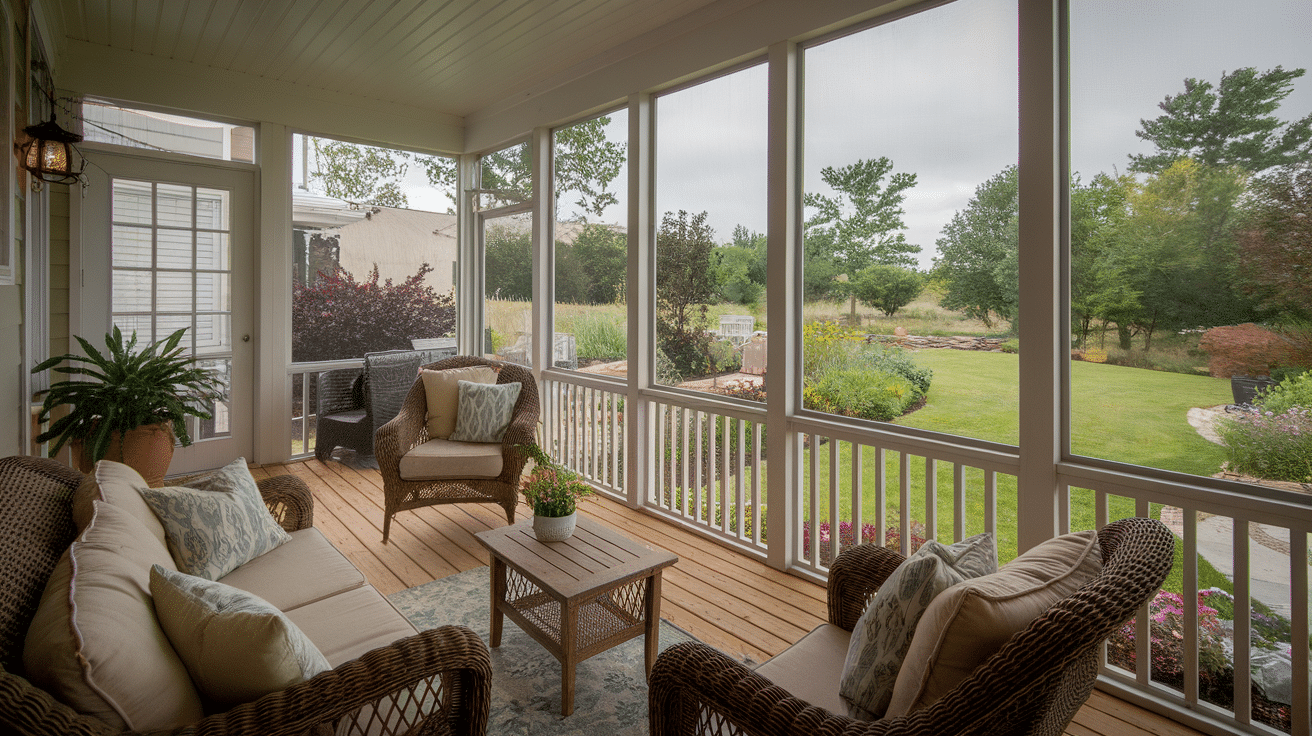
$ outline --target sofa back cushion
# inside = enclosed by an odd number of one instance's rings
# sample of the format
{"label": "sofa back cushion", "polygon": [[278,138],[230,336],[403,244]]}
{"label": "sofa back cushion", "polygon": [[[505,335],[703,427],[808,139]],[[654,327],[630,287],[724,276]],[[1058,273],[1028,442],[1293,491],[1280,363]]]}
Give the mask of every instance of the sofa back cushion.
{"label": "sofa back cushion", "polygon": [[81,477],[80,473],[53,460],[22,457],[0,458],[0,556],[5,561],[0,567],[0,666],[11,672],[21,672],[23,641],[52,571],[77,534],[70,512],[70,499]]}
{"label": "sofa back cushion", "polygon": [[98,501],[110,504],[136,518],[162,544],[166,544],[166,533],[160,521],[141,495],[140,490],[149,486],[142,476],[130,466],[110,460],[102,460],[97,462],[90,473],[86,475],[74,495],[72,513],[79,532],[85,529],[90,522],[93,512],[93,502]]}
{"label": "sofa back cushion", "polygon": [[31,681],[80,713],[95,716],[115,727],[134,730],[166,729],[192,723],[203,717],[201,701],[185,669],[156,620],[148,583],[151,565],[175,569],[169,551],[133,515],[107,503],[95,501],[90,522],[59,561],[49,581],[26,637],[24,662]]}
{"label": "sofa back cushion", "polygon": [[429,439],[448,439],[456,429],[459,396],[458,382],[462,380],[485,384],[495,384],[499,375],[492,366],[468,366],[441,370],[420,370],[420,376],[425,392]]}
{"label": "sofa back cushion", "polygon": [[898,677],[886,715],[890,717],[905,715],[935,702],[971,675],[978,666],[1053,605],[1095,578],[1102,568],[1101,549],[1095,531],[1083,531],[1048,540],[1012,560],[995,573],[970,579],[953,586],[934,599],[920,620]]}

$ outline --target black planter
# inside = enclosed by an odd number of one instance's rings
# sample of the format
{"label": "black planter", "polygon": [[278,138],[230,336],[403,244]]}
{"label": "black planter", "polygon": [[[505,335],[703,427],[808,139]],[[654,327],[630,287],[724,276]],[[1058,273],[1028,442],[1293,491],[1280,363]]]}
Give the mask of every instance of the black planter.
{"label": "black planter", "polygon": [[1276,385],[1272,378],[1266,377],[1233,376],[1231,380],[1232,392],[1235,404],[1251,405],[1259,393]]}

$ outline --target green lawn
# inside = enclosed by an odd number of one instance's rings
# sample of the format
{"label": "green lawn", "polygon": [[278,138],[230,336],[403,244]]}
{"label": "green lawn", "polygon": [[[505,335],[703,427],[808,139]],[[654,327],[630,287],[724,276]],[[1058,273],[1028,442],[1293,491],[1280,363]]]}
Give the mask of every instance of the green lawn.
{"label": "green lawn", "polygon": [[[1072,365],[1072,442],[1075,453],[1193,474],[1212,475],[1225,458],[1225,449],[1204,440],[1186,421],[1187,409],[1228,403],[1229,384],[1221,379],[1080,362]],[[916,364],[934,369],[934,379],[925,407],[895,421],[899,424],[1015,445],[1018,437],[1018,355],[946,350],[929,350],[916,353]],[[1000,559],[1005,562],[1016,555],[1016,479],[1011,475],[999,475],[997,504]],[[951,538],[953,530],[953,472],[950,464],[938,466],[938,531],[941,538]],[[983,472],[972,468],[966,472],[966,533],[983,531]],[[875,453],[867,450],[862,455],[862,512],[865,523],[873,523],[877,509],[874,491]],[[898,453],[886,452],[887,524],[896,524],[900,485]],[[910,464],[911,518],[925,519],[924,458],[913,457]],[[1071,528],[1094,528],[1093,492],[1077,489],[1072,492]],[[839,454],[840,518],[850,519],[851,446],[841,443]],[[1136,515],[1133,499],[1114,497],[1109,500],[1109,519]],[[1230,587],[1223,577],[1203,561],[1200,565],[1200,586]],[[825,444],[818,455],[821,489],[827,489],[831,449]],[[1177,546],[1177,564],[1166,589],[1180,590],[1181,550]],[[828,490],[821,490],[820,517],[828,519]],[[804,493],[804,514],[809,515],[809,494]],[[1152,516],[1160,516],[1160,508],[1153,507]]]}

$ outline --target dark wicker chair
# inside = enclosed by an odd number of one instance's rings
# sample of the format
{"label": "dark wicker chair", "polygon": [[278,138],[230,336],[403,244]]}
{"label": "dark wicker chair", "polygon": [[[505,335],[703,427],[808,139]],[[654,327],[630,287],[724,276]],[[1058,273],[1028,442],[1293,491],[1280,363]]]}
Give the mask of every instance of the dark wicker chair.
{"label": "dark wicker chair", "polygon": [[[299,684],[204,719],[174,732],[265,736],[343,733],[335,727],[350,722],[362,707],[375,707],[379,713],[410,721],[391,730],[381,723],[354,723],[350,733],[446,733],[480,736],[486,732],[490,702],[490,657],[484,642],[466,627],[446,626],[403,639]],[[21,457],[0,458],[0,674],[0,733],[29,735],[70,734],[105,736],[120,732],[95,717],[81,715],[21,677],[23,640],[53,568],[76,534],[69,502],[83,475],[53,460]],[[295,476],[282,476],[258,481],[268,507],[284,528],[294,531],[311,525],[313,502],[309,489]]]}
{"label": "dark wicker chair", "polygon": [[520,478],[528,456],[516,446],[535,442],[535,431],[540,415],[539,397],[536,383],[530,371],[522,366],[469,356],[455,356],[422,367],[431,371],[480,365],[491,366],[499,370],[498,384],[517,382],[522,384],[511,424],[503,440],[502,473],[494,478],[443,479],[439,480],[405,480],[400,475],[400,460],[407,452],[428,440],[426,393],[422,381],[414,380],[399,415],[376,431],[375,442],[378,464],[384,483],[385,507],[383,542],[387,542],[393,515],[400,511],[438,504],[472,502],[496,503],[502,507],[510,524],[514,521]]}
{"label": "dark wicker chair", "polygon": [[[1157,592],[1173,563],[1174,537],[1164,525],[1153,519],[1131,518],[1112,523],[1098,533],[1105,564],[1097,578],[1057,604],[1011,639],[966,680],[934,704],[905,716],[869,722],[854,720],[800,700],[743,665],[706,645],[691,642],[671,647],[658,658],[650,678],[649,709],[651,735],[695,734],[785,736],[916,734],[940,736],[963,734],[1058,736],[1090,694],[1097,676],[1099,646]],[[828,586],[829,622],[851,631],[872,595],[903,558],[894,551],[863,544],[843,553],[831,569]]]}
{"label": "dark wicker chair", "polygon": [[347,447],[363,455],[374,455],[374,431],[397,415],[420,367],[422,353],[401,350],[368,353],[364,356],[365,366],[361,369],[339,369],[321,373],[318,380],[317,413],[315,456],[321,461],[328,460],[337,446]]}

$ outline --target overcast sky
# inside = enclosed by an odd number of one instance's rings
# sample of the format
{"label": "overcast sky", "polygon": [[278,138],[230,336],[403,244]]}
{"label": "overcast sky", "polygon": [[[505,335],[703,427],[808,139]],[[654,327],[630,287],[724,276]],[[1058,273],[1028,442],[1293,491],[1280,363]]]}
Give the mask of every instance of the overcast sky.
{"label": "overcast sky", "polygon": [[[896,171],[918,175],[905,203],[908,241],[922,246],[920,264],[929,268],[942,227],[969,201],[977,186],[1017,159],[1016,0],[959,0],[948,5],[804,49],[804,190],[829,194],[819,175],[823,166],[843,167],[863,158],[890,157]],[[1246,66],[1312,69],[1312,2],[1307,0],[1071,0],[1071,152],[1073,168],[1087,181],[1096,172],[1126,171],[1128,153],[1148,153],[1152,147],[1134,135],[1141,119],[1157,117],[1164,96],[1181,92],[1186,76],[1218,83],[1222,73]],[[657,211],[705,211],[719,241],[727,242],[738,223],[761,233],[766,230],[766,67],[761,65],[657,97]],[[1278,114],[1288,120],[1312,113],[1312,77],[1300,78]],[[412,165],[411,207],[445,211],[450,201],[423,186],[422,169]],[[612,186],[621,201],[603,214],[602,221],[625,224],[627,175],[622,174]],[[624,112],[612,116],[607,137],[622,144],[628,131]],[[560,211],[569,217],[573,198],[566,194]]]}

